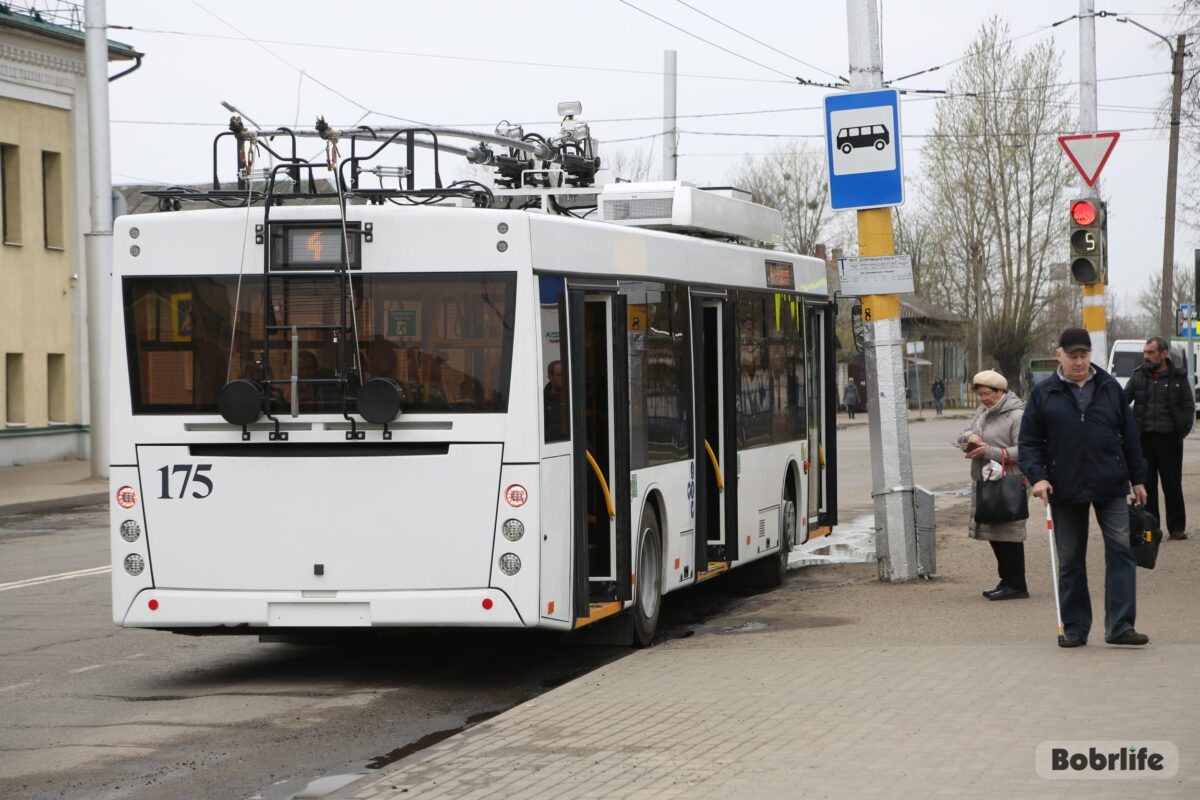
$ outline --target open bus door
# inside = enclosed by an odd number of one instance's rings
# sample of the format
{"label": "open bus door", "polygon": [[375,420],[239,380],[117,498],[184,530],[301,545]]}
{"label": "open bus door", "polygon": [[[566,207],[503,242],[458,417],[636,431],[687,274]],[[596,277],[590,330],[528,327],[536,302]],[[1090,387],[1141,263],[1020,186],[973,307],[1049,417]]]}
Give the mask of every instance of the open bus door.
{"label": "open bus door", "polygon": [[632,570],[630,505],[629,422],[626,298],[618,294],[616,286],[583,287],[571,282],[569,294],[570,360],[571,375],[573,478],[573,603],[576,622],[615,614],[632,595]]}
{"label": "open bus door", "polygon": [[805,357],[808,368],[806,387],[808,442],[807,507],[805,513],[807,537],[826,535],[836,523],[836,414],[837,394],[833,356],[834,315],[832,306],[806,304],[804,315]]}
{"label": "open bus door", "polygon": [[696,580],[700,581],[726,570],[738,556],[736,435],[734,319],[734,308],[723,292],[707,292],[692,290],[691,309],[691,326],[693,346],[693,395],[695,406],[695,437],[694,458],[696,477],[696,499],[695,564]]}

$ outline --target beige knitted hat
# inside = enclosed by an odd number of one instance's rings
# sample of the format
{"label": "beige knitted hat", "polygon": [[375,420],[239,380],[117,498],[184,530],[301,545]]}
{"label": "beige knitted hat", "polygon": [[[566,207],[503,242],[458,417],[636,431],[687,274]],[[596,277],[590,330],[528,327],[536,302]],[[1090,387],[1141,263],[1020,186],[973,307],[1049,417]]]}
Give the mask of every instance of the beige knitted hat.
{"label": "beige knitted hat", "polygon": [[1000,391],[1007,391],[1008,383],[1004,376],[993,370],[984,370],[975,375],[972,381],[972,387],[985,386]]}

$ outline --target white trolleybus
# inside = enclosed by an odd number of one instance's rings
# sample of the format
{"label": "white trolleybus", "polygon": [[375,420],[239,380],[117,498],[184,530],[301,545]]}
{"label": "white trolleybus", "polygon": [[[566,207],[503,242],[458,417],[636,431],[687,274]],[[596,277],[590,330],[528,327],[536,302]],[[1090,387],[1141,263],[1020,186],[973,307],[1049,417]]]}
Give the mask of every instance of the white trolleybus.
{"label": "white trolleybus", "polygon": [[[624,611],[638,643],[652,640],[664,595],[732,570],[754,571],[764,584],[782,581],[790,548],[835,524],[833,310],[823,262],[763,246],[781,234],[780,216],[735,190],[698,188],[677,182],[594,185],[597,146],[568,103],[561,133],[548,139],[511,126],[494,135],[450,129],[330,130],[252,132],[235,117],[214,143],[214,188],[153,190],[162,213],[120,217],[114,230],[111,479],[115,495],[111,523],[114,619],[118,625],[193,633],[284,633],[349,626],[499,626],[571,630]],[[497,169],[496,188],[465,180],[443,186],[437,161],[450,154]],[[216,153],[237,150],[238,188],[220,189]],[[327,156],[311,163],[296,156],[296,136],[322,136]],[[253,156],[266,150],[274,163],[262,181],[254,181]],[[434,187],[418,188],[413,173],[433,160]]]}

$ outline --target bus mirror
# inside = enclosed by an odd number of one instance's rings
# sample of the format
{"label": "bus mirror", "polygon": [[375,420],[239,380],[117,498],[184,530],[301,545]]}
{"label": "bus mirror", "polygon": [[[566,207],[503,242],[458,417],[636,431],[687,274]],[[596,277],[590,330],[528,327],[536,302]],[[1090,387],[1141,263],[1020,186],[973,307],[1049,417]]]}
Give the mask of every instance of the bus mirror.
{"label": "bus mirror", "polygon": [[384,425],[394,420],[400,412],[403,394],[399,384],[393,379],[382,377],[375,377],[364,383],[357,395],[357,406],[359,414],[369,423]]}
{"label": "bus mirror", "polygon": [[852,330],[855,348],[857,352],[863,352],[865,343],[866,335],[865,327],[863,321],[863,308],[861,303],[855,303],[851,310],[851,320]]}
{"label": "bus mirror", "polygon": [[223,418],[232,425],[244,426],[256,421],[262,415],[264,395],[261,385],[250,379],[236,379],[224,385],[218,395],[218,408]]}

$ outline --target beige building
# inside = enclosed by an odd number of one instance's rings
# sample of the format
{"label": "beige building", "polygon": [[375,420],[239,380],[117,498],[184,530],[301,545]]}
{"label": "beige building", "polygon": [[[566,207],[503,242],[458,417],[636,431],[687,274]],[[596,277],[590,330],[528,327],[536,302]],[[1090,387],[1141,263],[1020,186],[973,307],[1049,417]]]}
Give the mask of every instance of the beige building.
{"label": "beige building", "polygon": [[[84,232],[90,228],[87,111],[82,8],[73,3],[40,3],[43,12],[19,11],[20,2],[0,6],[0,359],[0,466],[87,456],[87,361]],[[126,45],[110,42],[109,60],[140,63],[140,54]]]}

